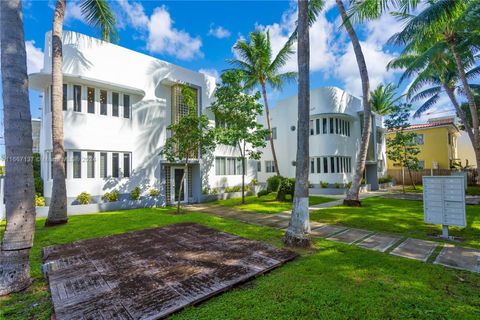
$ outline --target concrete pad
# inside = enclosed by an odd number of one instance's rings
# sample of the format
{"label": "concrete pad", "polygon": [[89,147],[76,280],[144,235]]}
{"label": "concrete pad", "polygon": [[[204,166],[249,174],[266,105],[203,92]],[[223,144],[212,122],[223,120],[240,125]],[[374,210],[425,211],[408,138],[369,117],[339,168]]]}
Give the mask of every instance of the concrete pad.
{"label": "concrete pad", "polygon": [[432,253],[439,244],[436,242],[416,239],[408,238],[390,253],[390,254],[403,257],[422,261],[426,262]]}
{"label": "concrete pad", "polygon": [[435,264],[439,264],[448,267],[476,272],[480,272],[480,250],[473,249],[469,248],[456,247],[451,245],[446,245],[441,251],[434,262]]}
{"label": "concrete pad", "polygon": [[385,234],[378,233],[371,236],[362,241],[363,242],[358,243],[358,246],[368,249],[376,251],[384,252],[387,250],[398,241],[402,238],[400,236],[396,236]]}
{"label": "concrete pad", "polygon": [[263,223],[264,226],[274,227],[275,228],[282,229],[287,228],[289,224],[289,220],[283,220],[279,221],[276,221]]}
{"label": "concrete pad", "polygon": [[371,234],[373,232],[364,230],[352,228],[342,232],[329,237],[326,239],[329,240],[348,244],[351,244]]}
{"label": "concrete pad", "polygon": [[318,237],[325,238],[337,233],[341,232],[347,229],[348,228],[338,226],[330,225],[324,225],[326,226],[312,230],[311,229],[310,235],[313,237]]}
{"label": "concrete pad", "polygon": [[310,224],[310,226],[312,230],[315,229],[323,227],[327,225],[326,223],[323,223],[315,221],[311,221]]}

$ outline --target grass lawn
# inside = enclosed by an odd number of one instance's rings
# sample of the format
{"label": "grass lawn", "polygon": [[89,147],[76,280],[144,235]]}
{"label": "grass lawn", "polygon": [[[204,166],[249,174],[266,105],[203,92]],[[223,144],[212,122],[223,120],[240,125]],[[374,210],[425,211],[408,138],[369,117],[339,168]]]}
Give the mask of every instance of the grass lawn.
{"label": "grass lawn", "polygon": [[[276,193],[271,193],[267,195],[260,197],[255,196],[251,196],[245,197],[245,204],[241,204],[241,198],[234,198],[225,200],[221,200],[213,202],[213,204],[218,204],[223,206],[232,207],[236,209],[255,212],[262,213],[277,213],[285,211],[291,210],[292,206],[292,202],[284,202],[276,201],[275,199]],[[309,196],[309,205],[314,205],[328,202],[337,200],[329,197],[319,196]]]}
{"label": "grass lawn", "polygon": [[[325,209],[319,210],[311,214],[311,219],[317,221],[339,224],[351,227],[362,228],[374,231],[381,231],[401,234],[407,237],[413,237],[427,239],[429,234],[437,233],[441,233],[441,225],[424,224],[423,201],[417,201],[390,199],[387,199],[379,197],[364,199],[360,208],[354,208],[343,206],[338,206]],[[466,240],[459,245],[475,247],[480,248],[480,206],[474,206],[466,205],[467,228],[449,227],[450,235],[461,237]]]}
{"label": "grass lawn", "polygon": [[[480,186],[468,186],[466,192],[467,195],[476,196],[480,195]],[[413,186],[409,185],[410,186],[405,186],[405,191],[411,193],[423,193],[423,185],[416,185],[416,187],[417,188],[413,189]],[[402,189],[400,185],[398,191],[402,191]]]}
{"label": "grass lawn", "polygon": [[[416,318],[421,319],[480,319],[480,275],[468,272],[449,269],[436,265],[428,264],[323,240],[315,240],[315,251],[302,253],[301,257],[240,287],[220,295],[196,307],[191,307],[173,316],[173,319],[390,319]],[[262,240],[280,247],[282,231],[270,228],[256,226],[199,213],[176,215],[169,214],[173,209],[159,209],[142,209],[71,217],[68,224],[47,229],[43,228],[44,219],[39,219],[31,261],[34,283],[27,291],[0,298],[0,319],[50,319],[52,309],[46,281],[40,274],[40,251],[43,246],[69,242],[80,239],[97,237],[185,221],[196,222],[251,239]]]}

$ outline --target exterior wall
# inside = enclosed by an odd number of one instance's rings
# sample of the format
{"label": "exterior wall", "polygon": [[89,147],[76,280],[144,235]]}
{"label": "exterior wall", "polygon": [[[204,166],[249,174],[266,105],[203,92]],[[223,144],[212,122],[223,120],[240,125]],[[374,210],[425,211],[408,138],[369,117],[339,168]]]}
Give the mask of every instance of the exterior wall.
{"label": "exterior wall", "polygon": [[460,159],[462,166],[468,165],[472,167],[470,168],[475,168],[477,167],[475,154],[473,149],[472,144],[468,135],[465,131],[461,131],[459,136],[457,140],[457,148],[458,158]]}
{"label": "exterior wall", "polygon": [[[151,188],[164,190],[165,179],[162,179],[161,164],[166,160],[159,154],[167,138],[167,128],[171,121],[171,86],[178,83],[185,83],[197,89],[199,94],[198,100],[199,110],[205,113],[213,120],[213,115],[206,109],[212,102],[216,79],[113,44],[104,42],[81,34],[67,31],[64,35],[63,43],[64,49],[64,84],[68,84],[67,110],[63,111],[64,121],[64,141],[67,154],[70,158],[73,151],[82,151],[82,160],[86,159],[86,151],[93,151],[96,155],[95,169],[96,178],[86,178],[87,162],[81,161],[82,177],[73,179],[73,165],[67,162],[67,195],[71,203],[82,191],[89,192],[98,202],[104,193],[115,189],[125,194],[138,186],[146,192]],[[51,35],[47,32],[44,65],[40,73],[30,75],[30,85],[35,89],[43,92],[43,110],[40,139],[40,152],[43,158],[42,168],[46,201],[51,197],[52,181],[50,177],[50,163],[48,157],[52,149],[50,100],[51,70]],[[194,170],[193,184],[196,198],[200,198],[201,189],[206,186],[218,186],[220,180],[224,178],[229,185],[237,185],[242,176],[228,177],[216,177],[213,159],[211,168],[207,165],[208,159],[201,159],[199,169]],[[120,177],[116,178],[111,177],[111,152],[131,153],[131,177],[123,177],[123,160],[120,155]],[[100,167],[98,156],[101,151],[108,152],[108,178],[100,178],[98,174]],[[82,85],[82,112],[74,112],[73,85]],[[87,113],[87,87],[95,87],[95,114]],[[108,115],[100,115],[100,90],[108,90]],[[130,95],[131,115],[129,119],[122,116],[123,94]],[[119,92],[119,118],[111,115],[112,92]],[[234,156],[235,150],[224,148],[220,146],[213,155]],[[254,176],[255,172],[249,171],[247,182]]]}
{"label": "exterior wall", "polygon": [[[339,156],[350,158],[351,171],[342,173],[322,173],[317,173],[316,160],[314,173],[310,173],[309,179],[312,184],[319,185],[320,181],[331,184],[338,183],[343,184],[351,181],[354,170],[361,137],[361,127],[360,114],[362,110],[361,100],[335,87],[321,87],[311,91],[310,108],[310,118],[313,122],[314,135],[310,135],[310,158]],[[281,175],[289,177],[295,177],[295,168],[293,164],[296,159],[297,131],[297,97],[294,96],[278,102],[277,106],[270,110],[272,128],[276,128],[277,139],[274,141]],[[316,134],[316,119],[331,118],[330,117],[350,122],[350,135],[331,133],[328,128],[326,135],[323,132],[323,126],[321,126],[320,134]],[[372,125],[374,129],[372,145],[373,151],[372,156],[369,162],[371,165],[369,169],[378,170],[377,160],[385,159],[383,135],[380,141],[376,141],[376,127],[383,127],[381,117],[376,117]],[[257,173],[259,181],[264,182],[276,173],[266,173],[265,162],[273,159],[269,142],[263,150],[261,161],[261,171]],[[385,168],[381,168],[379,176],[383,175]],[[266,121],[263,117],[260,121],[266,126]]]}
{"label": "exterior wall", "polygon": [[[420,161],[424,161],[424,169],[450,169],[451,160],[458,159],[457,150],[457,135],[454,130],[449,127],[445,126],[443,127],[438,127],[414,130],[408,131],[424,135],[424,141],[423,145],[419,145],[420,151],[418,158]],[[388,169],[400,169],[400,167],[394,165],[392,161],[388,159]],[[448,134],[450,133],[452,137],[452,144],[448,144]],[[393,135],[395,133],[388,133],[387,136]]]}

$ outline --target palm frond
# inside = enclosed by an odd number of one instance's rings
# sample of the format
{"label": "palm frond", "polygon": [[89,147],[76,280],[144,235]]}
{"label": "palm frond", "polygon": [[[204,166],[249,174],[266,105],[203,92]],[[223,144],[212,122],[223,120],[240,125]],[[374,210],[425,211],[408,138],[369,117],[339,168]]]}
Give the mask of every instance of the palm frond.
{"label": "palm frond", "polygon": [[270,64],[269,69],[270,72],[276,72],[282,68],[288,61],[291,55],[295,53],[295,52],[292,47],[292,44],[287,41],[280,51],[278,53],[272,63]]}
{"label": "palm frond", "polygon": [[106,41],[111,41],[118,42],[118,35],[115,28],[116,23],[116,19],[114,14],[110,6],[106,0],[83,0],[80,6],[82,14],[88,24],[101,30],[102,39]]}
{"label": "palm frond", "polygon": [[471,80],[477,78],[479,75],[480,77],[480,66],[477,66],[473,68],[466,72],[466,76],[467,80]]}
{"label": "palm frond", "polygon": [[440,86],[436,86],[424,90],[416,94],[410,98],[410,101],[414,102],[415,101],[423,100],[439,94],[442,92],[442,87]]}
{"label": "palm frond", "polygon": [[421,116],[424,112],[428,111],[431,107],[437,103],[439,99],[439,95],[438,94],[433,96],[421,105],[416,111],[413,116],[415,118],[417,118]]}

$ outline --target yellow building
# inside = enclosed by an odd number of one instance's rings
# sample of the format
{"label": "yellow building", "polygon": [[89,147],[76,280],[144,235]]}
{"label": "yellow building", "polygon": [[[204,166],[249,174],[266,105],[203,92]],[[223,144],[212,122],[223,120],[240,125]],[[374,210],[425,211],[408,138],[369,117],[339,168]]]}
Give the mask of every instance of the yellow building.
{"label": "yellow building", "polygon": [[[452,119],[430,119],[427,123],[421,124],[413,125],[405,129],[405,131],[417,133],[417,142],[420,148],[420,152],[418,156],[420,168],[427,169],[450,169],[453,163],[459,162],[457,150],[457,140],[460,135],[460,131]],[[401,169],[398,165],[394,164],[391,160],[387,159],[387,169]],[[396,133],[389,132],[386,139]]]}

